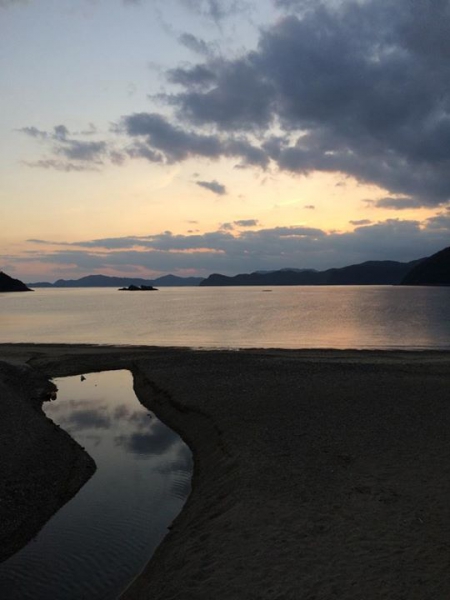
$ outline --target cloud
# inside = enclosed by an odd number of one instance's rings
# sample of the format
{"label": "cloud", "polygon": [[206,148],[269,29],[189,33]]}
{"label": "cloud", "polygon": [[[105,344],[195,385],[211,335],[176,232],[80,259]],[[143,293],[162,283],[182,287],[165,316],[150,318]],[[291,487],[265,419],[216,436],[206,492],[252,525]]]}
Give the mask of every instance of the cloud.
{"label": "cloud", "polygon": [[201,157],[216,160],[223,156],[241,158],[243,165],[255,165],[264,168],[269,163],[264,151],[253,145],[243,136],[222,138],[220,135],[199,133],[174,125],[161,115],[156,113],[135,113],[122,118],[121,125],[122,131],[134,140],[127,150],[128,155],[133,158],[143,158],[153,161],[163,161],[170,163],[179,162],[194,157]]}
{"label": "cloud", "polygon": [[246,219],[242,220],[237,220],[233,222],[233,224],[239,227],[256,227],[259,223],[260,222],[256,219]]}
{"label": "cloud", "polygon": [[427,226],[428,230],[443,232],[450,232],[450,214],[441,213],[441,214],[435,216],[427,219]]}
{"label": "cloud", "polygon": [[[192,156],[202,156],[212,158],[221,156],[221,143],[216,136],[199,134],[185,131],[181,128],[172,125],[161,115],[153,113],[136,113],[129,116],[124,117],[123,122],[126,132],[131,137],[140,137],[139,146],[152,151],[156,150],[164,154],[168,162],[174,162],[187,159]],[[137,151],[136,145],[133,151]]]}
{"label": "cloud", "polygon": [[213,84],[216,80],[215,74],[212,69],[204,65],[197,65],[191,68],[178,68],[169,70],[166,75],[167,78],[170,83],[178,84],[189,88],[202,87]]}
{"label": "cloud", "polygon": [[413,208],[417,208],[421,206],[421,202],[416,199],[408,197],[385,197],[372,202],[370,202],[374,205],[379,208],[386,208],[396,210],[404,210]]}
{"label": "cloud", "polygon": [[31,137],[38,139],[47,139],[49,136],[47,132],[40,130],[37,128],[33,126],[27,126],[29,127],[25,127],[15,130],[17,131],[25,134]]}
{"label": "cloud", "polygon": [[236,13],[244,9],[246,3],[236,0],[180,0],[182,4],[189,8],[191,10],[202,15],[209,17],[215,21],[219,21],[228,16]]}
{"label": "cloud", "polygon": [[70,133],[66,126],[62,124],[60,124],[53,127],[53,131],[48,132],[46,131],[40,130],[34,126],[29,126],[20,128],[15,131],[17,131],[24,134],[34,138],[45,140],[49,139],[59,141],[65,141]]}
{"label": "cloud", "polygon": [[[60,124],[53,127],[52,131],[43,131],[34,126],[27,126],[16,130],[47,145],[52,153],[52,157],[44,157],[35,161],[21,161],[27,166],[36,168],[53,169],[65,172],[99,170],[106,160],[114,164],[119,165],[123,163],[126,155],[123,151],[119,151],[111,144],[103,140],[94,141],[90,140],[76,139],[64,124]],[[94,135],[98,132],[91,122],[88,129],[75,135],[86,137]]]}
{"label": "cloud", "polygon": [[215,180],[211,181],[197,181],[196,184],[197,185],[206,189],[212,192],[217,195],[224,195],[227,193],[226,188],[223,184],[220,183]]}
{"label": "cloud", "polygon": [[[52,145],[53,155],[33,164],[63,169],[62,157],[71,164],[102,165],[106,160],[121,164],[126,157],[164,164],[184,161],[194,157],[215,160],[225,157],[241,161],[239,166],[267,168],[271,166],[299,175],[317,171],[338,173],[384,190],[385,197],[373,203],[374,207],[395,209],[445,205],[450,199],[450,91],[448,66],[450,55],[450,4],[444,1],[411,3],[411,0],[317,1],[276,0],[277,6],[285,10],[280,19],[261,30],[255,49],[230,58],[214,55],[197,37],[184,34],[179,40],[199,53],[198,63],[167,70],[167,79],[173,92],[157,96],[174,114],[170,117],[152,112],[125,115],[116,129],[118,148],[104,141],[81,141],[60,127],[51,132],[42,132],[36,127],[25,127],[22,131],[40,142]],[[212,0],[180,0],[190,10],[217,19],[242,9],[241,3]]]}
{"label": "cloud", "polygon": [[148,265],[152,264],[152,270],[162,274],[169,272],[182,273],[187,271],[205,275],[215,271],[229,274],[290,267],[322,269],[343,266],[370,260],[400,260],[407,261],[430,255],[448,245],[450,233],[450,213],[446,211],[425,221],[390,219],[376,223],[354,222],[355,230],[346,232],[329,232],[316,228],[292,226],[246,230],[234,230],[233,223],[225,224],[218,230],[201,234],[179,235],[166,232],[144,236],[133,236],[82,241],[45,246],[43,241],[37,251],[30,251],[23,257],[7,257],[10,262],[35,262],[76,268],[82,274],[114,269],[118,273],[128,274],[134,270],[148,269]]}
{"label": "cloud", "polygon": [[361,219],[359,220],[352,220],[348,222],[351,224],[357,226],[368,225],[372,223],[372,221],[368,219]]}
{"label": "cloud", "polygon": [[[448,2],[410,4],[410,0],[367,0],[358,3],[344,0],[340,2],[277,2],[288,9],[297,8],[297,14],[288,14],[261,32],[257,48],[237,58],[220,60],[208,58],[197,65],[170,71],[169,76],[185,89],[165,96],[166,103],[175,109],[180,120],[200,128],[213,126],[221,133],[257,135],[261,141],[260,150],[282,169],[298,173],[308,173],[314,171],[337,172],[383,188],[394,198],[398,195],[404,198],[403,204],[435,206],[450,200],[450,89],[448,77],[450,10]],[[201,75],[212,71],[216,80],[206,77],[203,82]],[[277,139],[272,138],[275,126],[278,131]]]}
{"label": "cloud", "polygon": [[193,52],[200,55],[207,56],[212,55],[212,49],[210,44],[199,38],[190,33],[185,32],[179,36],[179,42],[184,46]]}
{"label": "cloud", "polygon": [[[206,90],[195,90],[189,85],[187,91],[165,96],[166,102],[170,105],[175,106],[183,119],[188,119],[192,124],[202,125],[206,123],[217,125],[224,130],[251,130],[269,125],[272,120],[272,101],[274,97],[273,85],[256,69],[252,59],[248,57],[244,57],[235,61],[213,61],[211,65],[205,64],[201,65],[203,69],[210,70],[215,73],[216,85],[210,89],[211,80],[202,84],[208,86]],[[181,84],[183,71],[188,83],[192,78],[192,68],[185,69],[179,68],[177,83]],[[169,80],[172,75],[169,71]]]}
{"label": "cloud", "polygon": [[313,210],[315,209],[315,205],[304,205],[305,210],[306,209]]}
{"label": "cloud", "polygon": [[40,159],[36,161],[22,161],[22,164],[32,168],[50,169],[62,172],[73,172],[94,171],[98,171],[99,169],[93,165],[89,164],[76,164],[72,162],[68,161],[52,159]]}
{"label": "cloud", "polygon": [[62,155],[71,160],[75,160],[91,162],[100,162],[106,151],[107,147],[106,143],[102,141],[96,142],[95,141],[89,142],[74,140],[68,140],[65,138],[61,138],[63,144],[56,149],[57,153]]}
{"label": "cloud", "polygon": [[[242,12],[248,10],[249,4],[243,0],[176,0],[178,4],[180,4],[189,10],[197,14],[213,20],[217,23],[225,18]],[[145,0],[123,0],[124,4],[133,5],[138,5],[144,3]]]}

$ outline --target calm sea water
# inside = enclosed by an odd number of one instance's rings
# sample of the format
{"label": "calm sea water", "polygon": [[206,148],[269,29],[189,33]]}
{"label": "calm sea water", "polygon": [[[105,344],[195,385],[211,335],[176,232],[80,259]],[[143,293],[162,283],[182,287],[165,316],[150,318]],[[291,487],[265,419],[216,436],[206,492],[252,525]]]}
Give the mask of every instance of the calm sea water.
{"label": "calm sea water", "polygon": [[0,294],[0,342],[46,342],[136,344],[214,348],[276,347],[281,348],[450,349],[450,288],[374,286],[293,287],[270,287],[270,292],[258,287],[212,288],[162,288],[157,292],[121,292],[108,288],[43,289],[30,293]]}
{"label": "calm sea water", "polygon": [[191,452],[178,436],[141,405],[134,394],[131,374],[127,371],[87,374],[84,382],[79,376],[54,380],[59,389],[57,401],[44,404],[45,413],[78,441],[95,460],[97,467],[95,474],[67,504],[59,510],[28,545],[0,565],[0,598],[6,600],[114,600],[141,571],[167,532],[167,528],[180,511],[189,493],[192,468]]}

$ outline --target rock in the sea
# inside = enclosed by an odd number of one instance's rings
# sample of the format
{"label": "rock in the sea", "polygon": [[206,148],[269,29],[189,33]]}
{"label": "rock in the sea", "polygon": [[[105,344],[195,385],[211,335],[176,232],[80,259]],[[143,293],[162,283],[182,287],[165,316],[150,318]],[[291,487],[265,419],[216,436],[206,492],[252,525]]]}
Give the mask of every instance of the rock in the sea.
{"label": "rock in the sea", "polygon": [[0,292],[6,292],[29,291],[34,291],[29,288],[22,281],[13,278],[9,276],[4,272],[0,271]]}
{"label": "rock in the sea", "polygon": [[153,286],[147,285],[142,285],[138,286],[133,284],[127,287],[120,288],[119,291],[158,291],[158,288],[154,288]]}

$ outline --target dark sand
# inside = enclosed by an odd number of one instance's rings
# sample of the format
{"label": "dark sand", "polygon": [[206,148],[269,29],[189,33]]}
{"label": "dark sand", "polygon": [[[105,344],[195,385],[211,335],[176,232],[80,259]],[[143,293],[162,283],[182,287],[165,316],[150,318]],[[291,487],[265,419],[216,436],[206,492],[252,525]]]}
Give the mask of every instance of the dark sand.
{"label": "dark sand", "polygon": [[[133,372],[138,398],[186,440],[195,453],[194,489],[185,507],[144,572],[123,596],[126,600],[145,599],[254,600],[258,599],[327,600],[335,598],[361,600],[449,600],[450,588],[450,353],[436,352],[277,351],[207,352],[159,348],[28,345],[0,345],[0,359],[18,365],[27,362],[40,376],[63,376],[108,369],[129,368]],[[8,442],[1,461],[18,486],[29,487],[35,466],[29,455],[44,446],[43,426],[49,422],[32,407],[21,419],[13,421],[14,405],[30,407],[30,383],[17,395],[7,382],[1,389],[0,439]],[[6,501],[10,520],[20,519],[23,506],[16,508]],[[21,432],[25,426],[34,434],[24,450]],[[45,472],[49,477],[59,470],[49,457]],[[8,485],[0,478],[1,499],[8,498]],[[39,498],[39,502],[49,508],[49,498]],[[21,381],[32,381],[31,375],[22,374]]]}

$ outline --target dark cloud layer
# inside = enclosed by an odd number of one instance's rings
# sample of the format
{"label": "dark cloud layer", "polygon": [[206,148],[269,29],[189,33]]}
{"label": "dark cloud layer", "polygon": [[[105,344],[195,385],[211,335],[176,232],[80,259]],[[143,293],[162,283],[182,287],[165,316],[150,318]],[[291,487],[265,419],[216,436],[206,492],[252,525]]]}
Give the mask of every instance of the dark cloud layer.
{"label": "dark cloud layer", "polygon": [[268,156],[259,148],[254,146],[245,137],[229,137],[225,138],[216,134],[206,134],[185,129],[171,123],[162,115],[154,113],[136,113],[123,118],[122,126],[126,134],[136,140],[127,150],[128,155],[134,158],[140,157],[152,161],[174,163],[194,157],[201,157],[211,159],[218,159],[223,156],[239,158],[246,165],[257,165],[263,167],[268,164]]}
{"label": "dark cloud layer", "polygon": [[[198,63],[169,70],[166,76],[174,91],[159,96],[175,114],[173,118],[150,112],[137,113],[124,116],[115,132],[122,134],[119,150],[107,142],[78,139],[60,125],[49,134],[33,126],[23,128],[22,132],[52,146],[53,155],[27,164],[68,171],[102,165],[107,161],[122,165],[124,160],[141,158],[156,163],[173,163],[193,158],[218,159],[222,157],[236,159],[241,165],[265,168],[270,164],[291,172],[305,174],[315,171],[338,172],[384,189],[387,195],[373,205],[396,210],[421,206],[438,206],[450,202],[450,5],[448,1],[377,0],[349,1],[275,0],[275,4],[285,11],[279,20],[261,31],[256,49],[231,58],[210,54],[207,44],[190,34],[184,34],[180,40],[203,57]],[[236,2],[212,0],[181,0],[190,9],[217,19],[239,8]]]}
{"label": "dark cloud layer", "polygon": [[[132,268],[148,268],[162,273],[195,269],[199,273],[222,272],[228,274],[265,269],[289,267],[308,268],[326,268],[351,264],[368,260],[411,260],[432,254],[448,245],[450,230],[450,210],[421,223],[413,220],[391,219],[373,224],[365,220],[355,221],[355,231],[340,233],[305,227],[281,227],[234,231],[232,222],[224,225],[221,229],[203,234],[177,235],[167,232],[153,235],[102,239],[61,244],[54,244],[55,249],[50,251],[29,252],[22,261],[34,261],[75,266],[82,272],[91,272],[109,268],[128,273]],[[46,241],[42,241],[42,246],[50,244]]]}
{"label": "dark cloud layer", "polygon": [[450,68],[450,4],[441,0],[431,3],[406,0],[368,0],[362,3],[346,1],[337,3],[278,2],[288,8],[301,8],[301,14],[290,14],[262,32],[257,49],[237,59],[206,62],[169,72],[169,79],[185,87],[181,91],[167,96],[166,101],[178,111],[179,118],[196,126],[215,126],[220,132],[265,132],[277,123],[283,134],[263,147],[266,154],[283,169],[303,173],[315,170],[342,172],[364,182],[373,183],[422,205],[436,205],[450,199]]}

